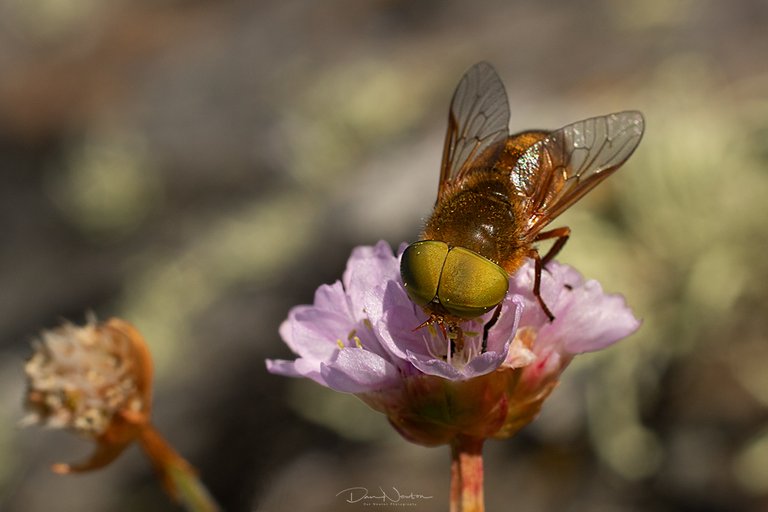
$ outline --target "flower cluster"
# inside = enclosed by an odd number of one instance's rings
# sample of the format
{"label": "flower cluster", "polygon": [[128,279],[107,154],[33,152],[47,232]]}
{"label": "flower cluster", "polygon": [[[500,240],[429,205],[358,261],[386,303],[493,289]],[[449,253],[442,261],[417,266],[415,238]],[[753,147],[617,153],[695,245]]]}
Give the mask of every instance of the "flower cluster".
{"label": "flower cluster", "polygon": [[481,438],[510,436],[534,418],[562,372],[576,354],[602,349],[633,333],[640,325],[621,296],[605,294],[597,281],[587,281],[572,267],[551,261],[542,275],[541,295],[556,317],[550,323],[533,293],[534,268],[531,261],[510,278],[510,286],[498,318],[483,343],[483,328],[491,315],[460,323],[461,342],[428,324],[420,328],[429,317],[409,300],[399,274],[399,258],[384,241],[375,246],[355,248],[341,281],[317,289],[313,304],[294,307],[279,330],[284,341],[299,357],[294,360],[267,360],[268,371],[291,377],[306,377],[335,390],[355,394],[374,409],[386,414],[393,426],[407,439],[425,445],[445,444],[460,435]]}

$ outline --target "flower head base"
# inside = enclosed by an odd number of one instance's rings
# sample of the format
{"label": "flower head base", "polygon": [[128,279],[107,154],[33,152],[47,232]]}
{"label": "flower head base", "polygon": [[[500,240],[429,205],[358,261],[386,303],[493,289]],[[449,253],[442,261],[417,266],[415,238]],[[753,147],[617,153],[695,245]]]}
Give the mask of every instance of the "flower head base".
{"label": "flower head base", "polygon": [[535,417],[543,402],[556,385],[558,378],[575,354],[604,348],[635,331],[640,326],[620,296],[604,294],[598,282],[585,280],[572,268],[552,261],[542,274],[541,295],[556,317],[551,323],[533,294],[533,265],[529,262],[510,278],[509,292],[501,305],[500,314],[483,344],[483,329],[492,314],[458,324],[458,339],[430,326],[419,328],[429,317],[411,302],[403,288],[399,271],[399,260],[384,241],[373,247],[359,247],[353,252],[341,282],[319,287],[313,305],[295,307],[279,330],[285,342],[299,357],[295,361],[267,360],[270,372],[297,377],[307,377],[338,391],[353,393],[373,408],[386,414],[395,428],[407,439],[426,445],[449,443],[458,436],[481,438],[510,436]]}
{"label": "flower head base", "polygon": [[143,337],[129,324],[117,318],[98,325],[93,318],[81,327],[67,323],[53,330],[45,331],[34,344],[35,352],[25,365],[28,383],[25,405],[30,412],[22,421],[26,424],[38,423],[53,428],[67,428],[97,442],[97,451],[89,461],[79,465],[57,465],[53,468],[59,472],[81,471],[101,467],[115,458],[136,437],[137,429],[148,421],[151,405],[151,360]]}

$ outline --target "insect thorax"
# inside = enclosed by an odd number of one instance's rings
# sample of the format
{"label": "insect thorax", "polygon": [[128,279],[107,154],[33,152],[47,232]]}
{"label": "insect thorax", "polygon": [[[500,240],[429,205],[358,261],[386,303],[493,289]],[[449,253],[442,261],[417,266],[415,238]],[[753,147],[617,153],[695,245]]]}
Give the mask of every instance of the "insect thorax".
{"label": "insect thorax", "polygon": [[471,250],[503,266],[512,259],[519,259],[519,253],[525,248],[521,246],[522,229],[516,205],[510,201],[510,193],[509,186],[491,174],[468,180],[464,186],[460,187],[438,202],[431,216],[426,223],[422,238],[428,240],[441,240],[452,246],[460,246]]}

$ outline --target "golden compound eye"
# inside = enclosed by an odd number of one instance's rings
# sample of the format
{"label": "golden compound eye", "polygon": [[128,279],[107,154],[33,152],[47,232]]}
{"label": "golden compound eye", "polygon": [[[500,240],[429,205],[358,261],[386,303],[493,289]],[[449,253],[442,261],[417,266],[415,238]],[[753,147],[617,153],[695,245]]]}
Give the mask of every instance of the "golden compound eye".
{"label": "golden compound eye", "polygon": [[475,318],[487,312],[499,304],[505,297],[508,289],[509,281],[508,275],[505,270],[495,263],[472,251],[461,247],[452,247],[446,257],[440,278],[437,296],[440,302],[449,313],[462,318]]}
{"label": "golden compound eye", "polygon": [[401,274],[406,292],[412,301],[421,307],[430,303],[437,295],[441,275],[449,249],[447,243],[436,241],[419,241],[409,245],[403,253],[401,261]]}
{"label": "golden compound eye", "polygon": [[401,262],[401,274],[406,291],[413,302],[422,306],[432,303],[436,298],[449,314],[463,318],[474,318],[480,316],[499,304],[505,297],[508,287],[508,276],[505,270],[495,263],[472,251],[461,247],[449,247],[446,243],[438,241],[419,241],[408,246],[403,254]]}

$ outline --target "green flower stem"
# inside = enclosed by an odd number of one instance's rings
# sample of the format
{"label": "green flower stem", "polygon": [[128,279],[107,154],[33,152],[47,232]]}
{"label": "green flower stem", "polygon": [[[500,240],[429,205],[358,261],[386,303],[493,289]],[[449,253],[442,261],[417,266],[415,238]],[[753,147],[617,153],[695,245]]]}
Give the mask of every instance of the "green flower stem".
{"label": "green flower stem", "polygon": [[463,436],[459,435],[451,443],[451,489],[450,512],[484,512],[482,446],[485,439]]}
{"label": "green flower stem", "polygon": [[140,445],[150,459],[168,494],[190,512],[217,512],[221,510],[208,491],[199,479],[195,468],[176,452],[172,447],[151,424],[147,424],[141,431],[139,438]]}

